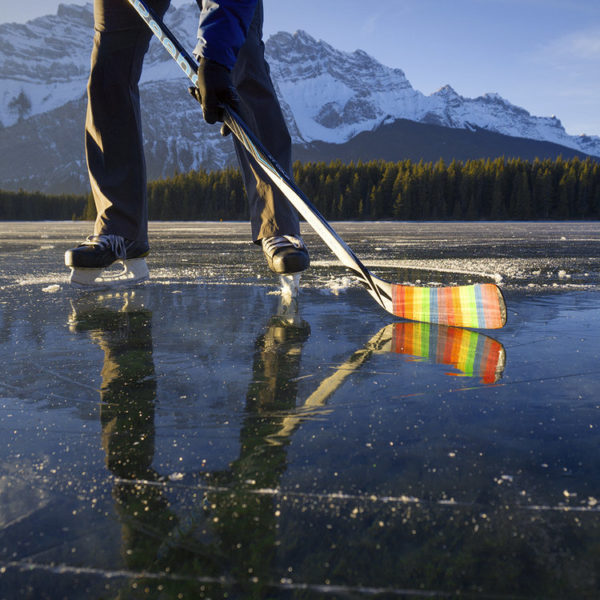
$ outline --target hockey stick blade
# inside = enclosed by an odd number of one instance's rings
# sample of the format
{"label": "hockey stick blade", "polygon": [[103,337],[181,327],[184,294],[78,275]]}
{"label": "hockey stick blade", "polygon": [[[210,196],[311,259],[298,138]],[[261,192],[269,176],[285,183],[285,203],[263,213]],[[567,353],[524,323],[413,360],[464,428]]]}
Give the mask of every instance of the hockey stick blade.
{"label": "hockey stick blade", "polygon": [[[503,327],[506,321],[506,307],[501,291],[495,284],[489,283],[461,286],[439,287],[415,287],[389,283],[373,275],[363,264],[310,201],[296,185],[288,174],[281,168],[240,117],[232,109],[225,107],[224,122],[267,176],[315,231],[338,258],[359,280],[379,305],[393,315],[409,320],[461,327],[492,329]],[[142,0],[127,0],[139,14],[193,84],[197,83],[197,63],[162,22]]]}

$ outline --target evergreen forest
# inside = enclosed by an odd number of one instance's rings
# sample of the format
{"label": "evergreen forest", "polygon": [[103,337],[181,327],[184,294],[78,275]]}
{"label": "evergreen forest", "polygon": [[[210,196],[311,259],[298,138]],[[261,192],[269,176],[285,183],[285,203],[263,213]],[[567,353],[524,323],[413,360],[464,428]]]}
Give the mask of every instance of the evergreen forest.
{"label": "evergreen forest", "polygon": [[[559,157],[553,160],[494,159],[428,163],[406,160],[398,162],[373,161],[344,164],[340,161],[325,163],[295,163],[294,180],[327,220],[575,220],[600,218],[600,161],[575,158],[566,160]],[[195,171],[152,182],[147,187],[150,220],[248,220],[248,210],[241,176],[238,170],[230,167],[219,171]],[[0,220],[37,220],[94,219],[95,209],[91,196],[49,196],[38,193],[0,191]]]}

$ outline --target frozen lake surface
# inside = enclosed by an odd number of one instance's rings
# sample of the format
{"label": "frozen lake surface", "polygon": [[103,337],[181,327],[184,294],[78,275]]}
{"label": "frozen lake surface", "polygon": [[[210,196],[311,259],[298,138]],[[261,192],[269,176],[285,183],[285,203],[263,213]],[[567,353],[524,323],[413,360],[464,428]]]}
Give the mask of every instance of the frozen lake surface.
{"label": "frozen lake surface", "polygon": [[303,278],[298,306],[282,310],[276,282],[257,247],[248,242],[248,224],[151,223],[150,281],[125,291],[85,293],[70,289],[62,253],[90,233],[89,223],[0,223],[0,412],[3,443],[0,452],[0,599],[174,598],[596,598],[600,596],[600,223],[342,223],[333,225],[371,271],[390,282],[453,283],[499,280],[508,304],[508,323],[503,330],[476,332],[400,322],[381,310],[312,232],[305,231],[313,265]]}

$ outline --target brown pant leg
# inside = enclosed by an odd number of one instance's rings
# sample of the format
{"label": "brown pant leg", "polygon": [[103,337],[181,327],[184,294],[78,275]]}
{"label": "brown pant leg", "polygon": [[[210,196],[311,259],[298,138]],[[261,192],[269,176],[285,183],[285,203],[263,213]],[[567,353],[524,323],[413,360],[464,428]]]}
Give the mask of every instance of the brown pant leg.
{"label": "brown pant leg", "polygon": [[[262,40],[263,8],[261,0],[259,2],[245,44],[241,49],[235,66],[232,73],[232,78],[242,100],[241,116],[280,165],[290,174],[292,173],[291,154],[291,139],[270,77],[269,68],[264,57],[264,44]],[[270,181],[259,166],[251,159],[236,139],[235,148],[242,171],[245,186],[248,197],[253,240],[258,241],[264,237],[287,234],[292,235],[299,235],[299,219],[295,210],[281,193]]]}
{"label": "brown pant leg", "polygon": [[[141,74],[143,59],[148,47],[152,34],[147,26],[126,0],[94,0],[94,42],[88,86],[88,104],[85,132],[86,155],[92,191],[98,214],[94,234],[117,234],[131,240],[147,241],[147,216],[146,173],[141,126],[138,82]],[[149,0],[148,4],[161,16],[167,10],[170,0]]]}

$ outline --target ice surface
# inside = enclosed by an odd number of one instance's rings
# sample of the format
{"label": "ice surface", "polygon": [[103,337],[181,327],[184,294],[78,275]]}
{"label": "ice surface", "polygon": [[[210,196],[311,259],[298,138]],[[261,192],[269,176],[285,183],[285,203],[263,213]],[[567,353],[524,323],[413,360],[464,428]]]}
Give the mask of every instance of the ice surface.
{"label": "ice surface", "polygon": [[151,225],[150,281],[128,290],[86,293],[69,288],[63,252],[90,233],[87,223],[0,224],[0,408],[3,438],[0,454],[0,598],[182,597],[186,598],[397,597],[594,597],[598,592],[596,547],[600,532],[598,427],[600,226],[596,223],[525,224],[351,223],[333,225],[374,273],[392,282],[457,283],[500,277],[508,306],[508,325],[492,334],[398,322],[380,309],[311,232],[302,232],[311,252],[312,267],[302,278],[297,305],[282,307],[277,278],[268,271],[259,248],[250,242],[248,224],[156,223]]}

